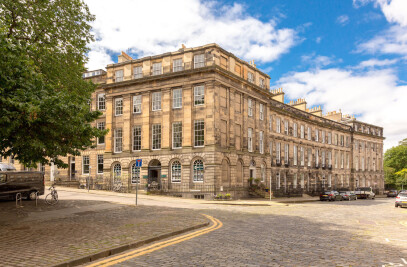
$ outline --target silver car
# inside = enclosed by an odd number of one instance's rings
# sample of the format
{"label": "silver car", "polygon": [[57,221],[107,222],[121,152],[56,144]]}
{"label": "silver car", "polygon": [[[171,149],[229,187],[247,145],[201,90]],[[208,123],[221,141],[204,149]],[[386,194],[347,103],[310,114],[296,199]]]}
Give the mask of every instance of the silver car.
{"label": "silver car", "polygon": [[16,171],[16,169],[12,164],[4,163],[0,163],[0,171]]}
{"label": "silver car", "polygon": [[407,192],[401,192],[403,193],[399,193],[397,197],[396,198],[395,205],[396,209],[398,207],[407,207]]}

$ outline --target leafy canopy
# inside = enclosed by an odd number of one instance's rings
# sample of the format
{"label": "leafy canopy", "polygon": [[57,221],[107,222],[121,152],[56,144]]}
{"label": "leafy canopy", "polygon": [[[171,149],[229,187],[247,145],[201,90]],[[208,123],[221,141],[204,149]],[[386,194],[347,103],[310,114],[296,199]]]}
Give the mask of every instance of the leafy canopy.
{"label": "leafy canopy", "polygon": [[407,146],[402,144],[398,145],[400,146],[393,147],[387,150],[384,155],[384,168],[386,184],[392,185],[396,185],[407,184]]}
{"label": "leafy canopy", "polygon": [[0,156],[12,156],[27,166],[34,166],[38,163],[48,164],[52,161],[60,167],[67,167],[59,157],[69,155],[79,155],[82,150],[92,147],[94,138],[103,136],[106,132],[92,127],[91,123],[101,115],[98,111],[90,111],[88,102],[94,89],[95,85],[82,79],[82,74],[85,70],[84,66],[86,62],[87,44],[93,40],[89,23],[94,20],[87,7],[81,0],[1,0],[0,5]]}

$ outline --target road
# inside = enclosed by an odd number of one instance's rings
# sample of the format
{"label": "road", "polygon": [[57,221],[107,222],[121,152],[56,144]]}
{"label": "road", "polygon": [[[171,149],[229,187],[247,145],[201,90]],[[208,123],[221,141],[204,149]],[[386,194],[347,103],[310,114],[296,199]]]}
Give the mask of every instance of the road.
{"label": "road", "polygon": [[[157,206],[193,209],[217,219],[222,223],[221,227],[189,238],[181,238],[176,242],[169,240],[167,245],[153,244],[148,248],[155,248],[150,252],[144,248],[139,248],[139,252],[144,249],[147,253],[126,252],[125,260],[116,254],[113,266],[407,266],[407,209],[394,208],[394,199],[383,199],[334,202],[318,202],[295,204],[287,204],[273,203],[269,206],[251,206],[249,200],[243,205],[217,205],[203,201],[143,195],[138,203],[147,206],[152,205]],[[125,204],[133,204],[134,199],[123,196],[100,195],[77,192],[60,192],[61,197],[69,199],[102,199]],[[110,266],[109,258],[96,262],[96,266]]]}

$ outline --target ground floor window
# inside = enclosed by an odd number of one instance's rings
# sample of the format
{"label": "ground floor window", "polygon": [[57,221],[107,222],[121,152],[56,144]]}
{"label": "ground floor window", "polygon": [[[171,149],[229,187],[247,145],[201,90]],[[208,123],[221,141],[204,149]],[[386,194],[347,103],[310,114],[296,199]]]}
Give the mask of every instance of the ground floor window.
{"label": "ground floor window", "polygon": [[203,182],[204,178],[204,166],[202,160],[195,160],[193,164],[193,181],[196,182]]}
{"label": "ground floor window", "polygon": [[121,165],[119,164],[115,164],[113,168],[113,175],[114,179],[120,179],[121,175]]}
{"label": "ground floor window", "polygon": [[177,183],[181,182],[181,163],[178,161],[174,161],[171,166],[171,182],[173,182]]}

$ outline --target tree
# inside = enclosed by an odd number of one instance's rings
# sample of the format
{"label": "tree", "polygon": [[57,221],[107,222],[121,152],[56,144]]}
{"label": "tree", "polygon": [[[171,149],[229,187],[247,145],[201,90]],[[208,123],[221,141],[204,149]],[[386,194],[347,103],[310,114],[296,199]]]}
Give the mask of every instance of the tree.
{"label": "tree", "polygon": [[407,146],[407,138],[406,138],[401,141],[399,141],[399,145]]}
{"label": "tree", "polygon": [[35,167],[37,163],[48,164],[52,162],[61,167],[67,166],[59,157],[69,155],[79,155],[81,151],[93,146],[95,138],[102,136],[107,133],[94,127],[90,124],[101,115],[98,111],[90,111],[88,102],[94,89],[95,85],[82,79],[82,74],[85,70],[84,66],[86,62],[87,44],[93,40],[89,23],[94,20],[87,7],[81,0],[57,0],[53,1],[21,0],[1,0],[0,5],[0,156],[12,156],[26,166]]}
{"label": "tree", "polygon": [[407,184],[406,170],[407,168],[407,146],[399,145],[400,146],[393,147],[387,150],[384,155],[384,168],[385,178],[386,184],[395,186],[396,185],[398,186],[402,184]]}

